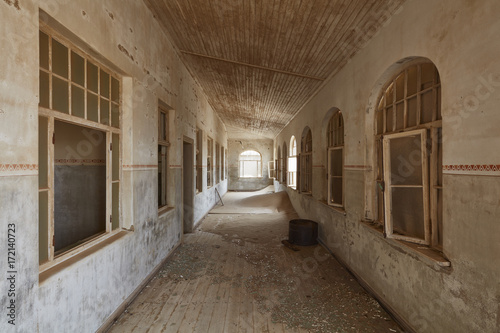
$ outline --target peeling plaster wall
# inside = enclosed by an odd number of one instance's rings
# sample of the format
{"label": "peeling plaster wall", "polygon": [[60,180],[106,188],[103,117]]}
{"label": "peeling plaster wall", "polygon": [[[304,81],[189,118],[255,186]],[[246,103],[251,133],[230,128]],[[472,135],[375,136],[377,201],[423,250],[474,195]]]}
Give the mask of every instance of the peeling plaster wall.
{"label": "peeling plaster wall", "polygon": [[[500,171],[480,171],[481,166],[500,165],[499,103],[500,99],[500,64],[497,60],[500,49],[498,34],[500,30],[500,3],[496,1],[454,1],[410,0],[368,44],[334,77],[321,90],[275,139],[275,151],[286,142],[288,147],[291,135],[296,135],[300,148],[300,137],[305,125],[313,130],[313,196],[306,196],[275,182],[276,190],[287,191],[299,216],[320,222],[320,239],[388,305],[410,326],[418,332],[500,332],[500,224],[498,218],[500,211]],[[374,114],[373,106],[383,85],[396,73],[397,61],[410,56],[426,57],[434,62],[440,74],[442,85],[443,143],[443,165],[451,167],[444,169],[444,253],[451,263],[451,268],[444,269],[424,259],[415,252],[384,238],[380,232],[372,230],[360,221],[373,216]],[[326,126],[331,108],[338,108],[343,112],[345,128],[345,214],[326,206]]]}
{"label": "peeling plaster wall", "polygon": [[[183,198],[182,193],[182,140],[196,140],[195,127],[200,127],[222,146],[227,147],[227,133],[224,125],[209,105],[201,90],[182,63],[160,27],[142,1],[109,1],[102,3],[89,0],[77,1],[60,0],[38,1],[0,1],[1,40],[0,83],[0,223],[2,237],[7,238],[7,224],[16,223],[17,314],[15,327],[8,324],[3,310],[0,332],[87,332],[96,331],[105,321],[175,247],[182,239]],[[122,157],[121,204],[122,226],[134,230],[61,269],[52,272],[39,284],[38,245],[38,35],[40,18],[76,44],[84,46],[87,52],[122,75]],[[170,109],[170,131],[168,204],[173,208],[158,217],[157,196],[157,110],[159,100]],[[199,221],[215,203],[212,188],[195,197],[195,223]],[[0,281],[0,302],[2,309],[6,308],[8,284],[3,277]],[[216,185],[222,196],[227,190],[227,180]],[[7,243],[1,240],[0,249],[7,257]],[[3,275],[8,270],[3,259],[0,266]],[[40,17],[39,6],[43,11]]]}
{"label": "peeling plaster wall", "polygon": [[[273,140],[269,139],[257,139],[253,140],[243,139],[229,139],[229,146],[228,158],[229,168],[229,190],[236,191],[253,191],[262,189],[272,184],[272,179],[269,178],[268,166],[268,162],[273,160]],[[254,150],[260,153],[262,157],[262,177],[258,178],[239,178],[239,155],[243,152],[248,150]]]}

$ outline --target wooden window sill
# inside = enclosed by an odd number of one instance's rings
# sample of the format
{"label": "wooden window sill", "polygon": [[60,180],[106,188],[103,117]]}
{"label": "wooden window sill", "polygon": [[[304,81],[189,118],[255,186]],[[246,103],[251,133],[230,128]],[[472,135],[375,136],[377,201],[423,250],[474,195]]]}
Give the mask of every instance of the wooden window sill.
{"label": "wooden window sill", "polygon": [[377,223],[367,220],[362,220],[361,223],[364,226],[375,235],[387,241],[392,246],[425,263],[435,269],[445,269],[451,267],[451,262],[439,251],[428,246],[384,237],[383,227]]}
{"label": "wooden window sill", "polygon": [[41,284],[50,277],[56,274],[64,269],[104,248],[108,245],[132,233],[132,231],[124,230],[120,230],[112,233],[101,236],[88,243],[82,245],[56,258],[52,261],[44,264],[40,266],[39,277],[39,284]]}
{"label": "wooden window sill", "polygon": [[346,210],[342,207],[335,206],[329,205],[328,205],[327,201],[323,200],[319,200],[320,203],[324,204],[324,205],[338,213],[344,215],[342,216],[346,216],[347,214]]}

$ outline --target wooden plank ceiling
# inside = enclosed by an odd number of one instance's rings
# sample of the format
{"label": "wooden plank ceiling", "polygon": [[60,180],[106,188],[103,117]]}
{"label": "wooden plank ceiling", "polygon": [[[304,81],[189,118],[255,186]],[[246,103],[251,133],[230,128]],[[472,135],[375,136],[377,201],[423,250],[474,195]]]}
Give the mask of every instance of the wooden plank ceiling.
{"label": "wooden plank ceiling", "polygon": [[144,0],[178,49],[184,62],[201,85],[210,103],[226,124],[230,138],[236,138],[248,134],[274,138],[280,131],[318,90],[325,81],[341,69],[348,61],[390,17],[406,0],[205,0]]}

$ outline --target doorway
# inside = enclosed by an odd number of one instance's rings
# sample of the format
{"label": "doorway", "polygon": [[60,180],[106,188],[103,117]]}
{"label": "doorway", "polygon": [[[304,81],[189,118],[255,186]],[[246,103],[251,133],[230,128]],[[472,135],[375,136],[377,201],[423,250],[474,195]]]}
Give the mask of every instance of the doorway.
{"label": "doorway", "polygon": [[[194,175],[194,157],[193,142],[189,141],[183,141],[183,175],[182,179],[183,185],[183,225],[184,233],[189,233],[193,232],[194,220],[194,181],[193,183]],[[185,140],[190,140],[186,138]]]}

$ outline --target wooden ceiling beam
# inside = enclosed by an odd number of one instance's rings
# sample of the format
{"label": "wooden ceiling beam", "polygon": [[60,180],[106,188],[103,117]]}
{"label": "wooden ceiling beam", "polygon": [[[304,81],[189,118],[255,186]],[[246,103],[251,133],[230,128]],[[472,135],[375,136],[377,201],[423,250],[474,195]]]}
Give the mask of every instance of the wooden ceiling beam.
{"label": "wooden ceiling beam", "polygon": [[180,50],[181,53],[198,57],[201,57],[214,60],[248,67],[255,68],[263,70],[275,72],[287,75],[299,77],[314,80],[320,81],[324,81],[326,79],[319,77],[306,75],[282,70],[256,65],[251,64],[237,61],[230,60],[212,56],[191,52],[183,50]]}

